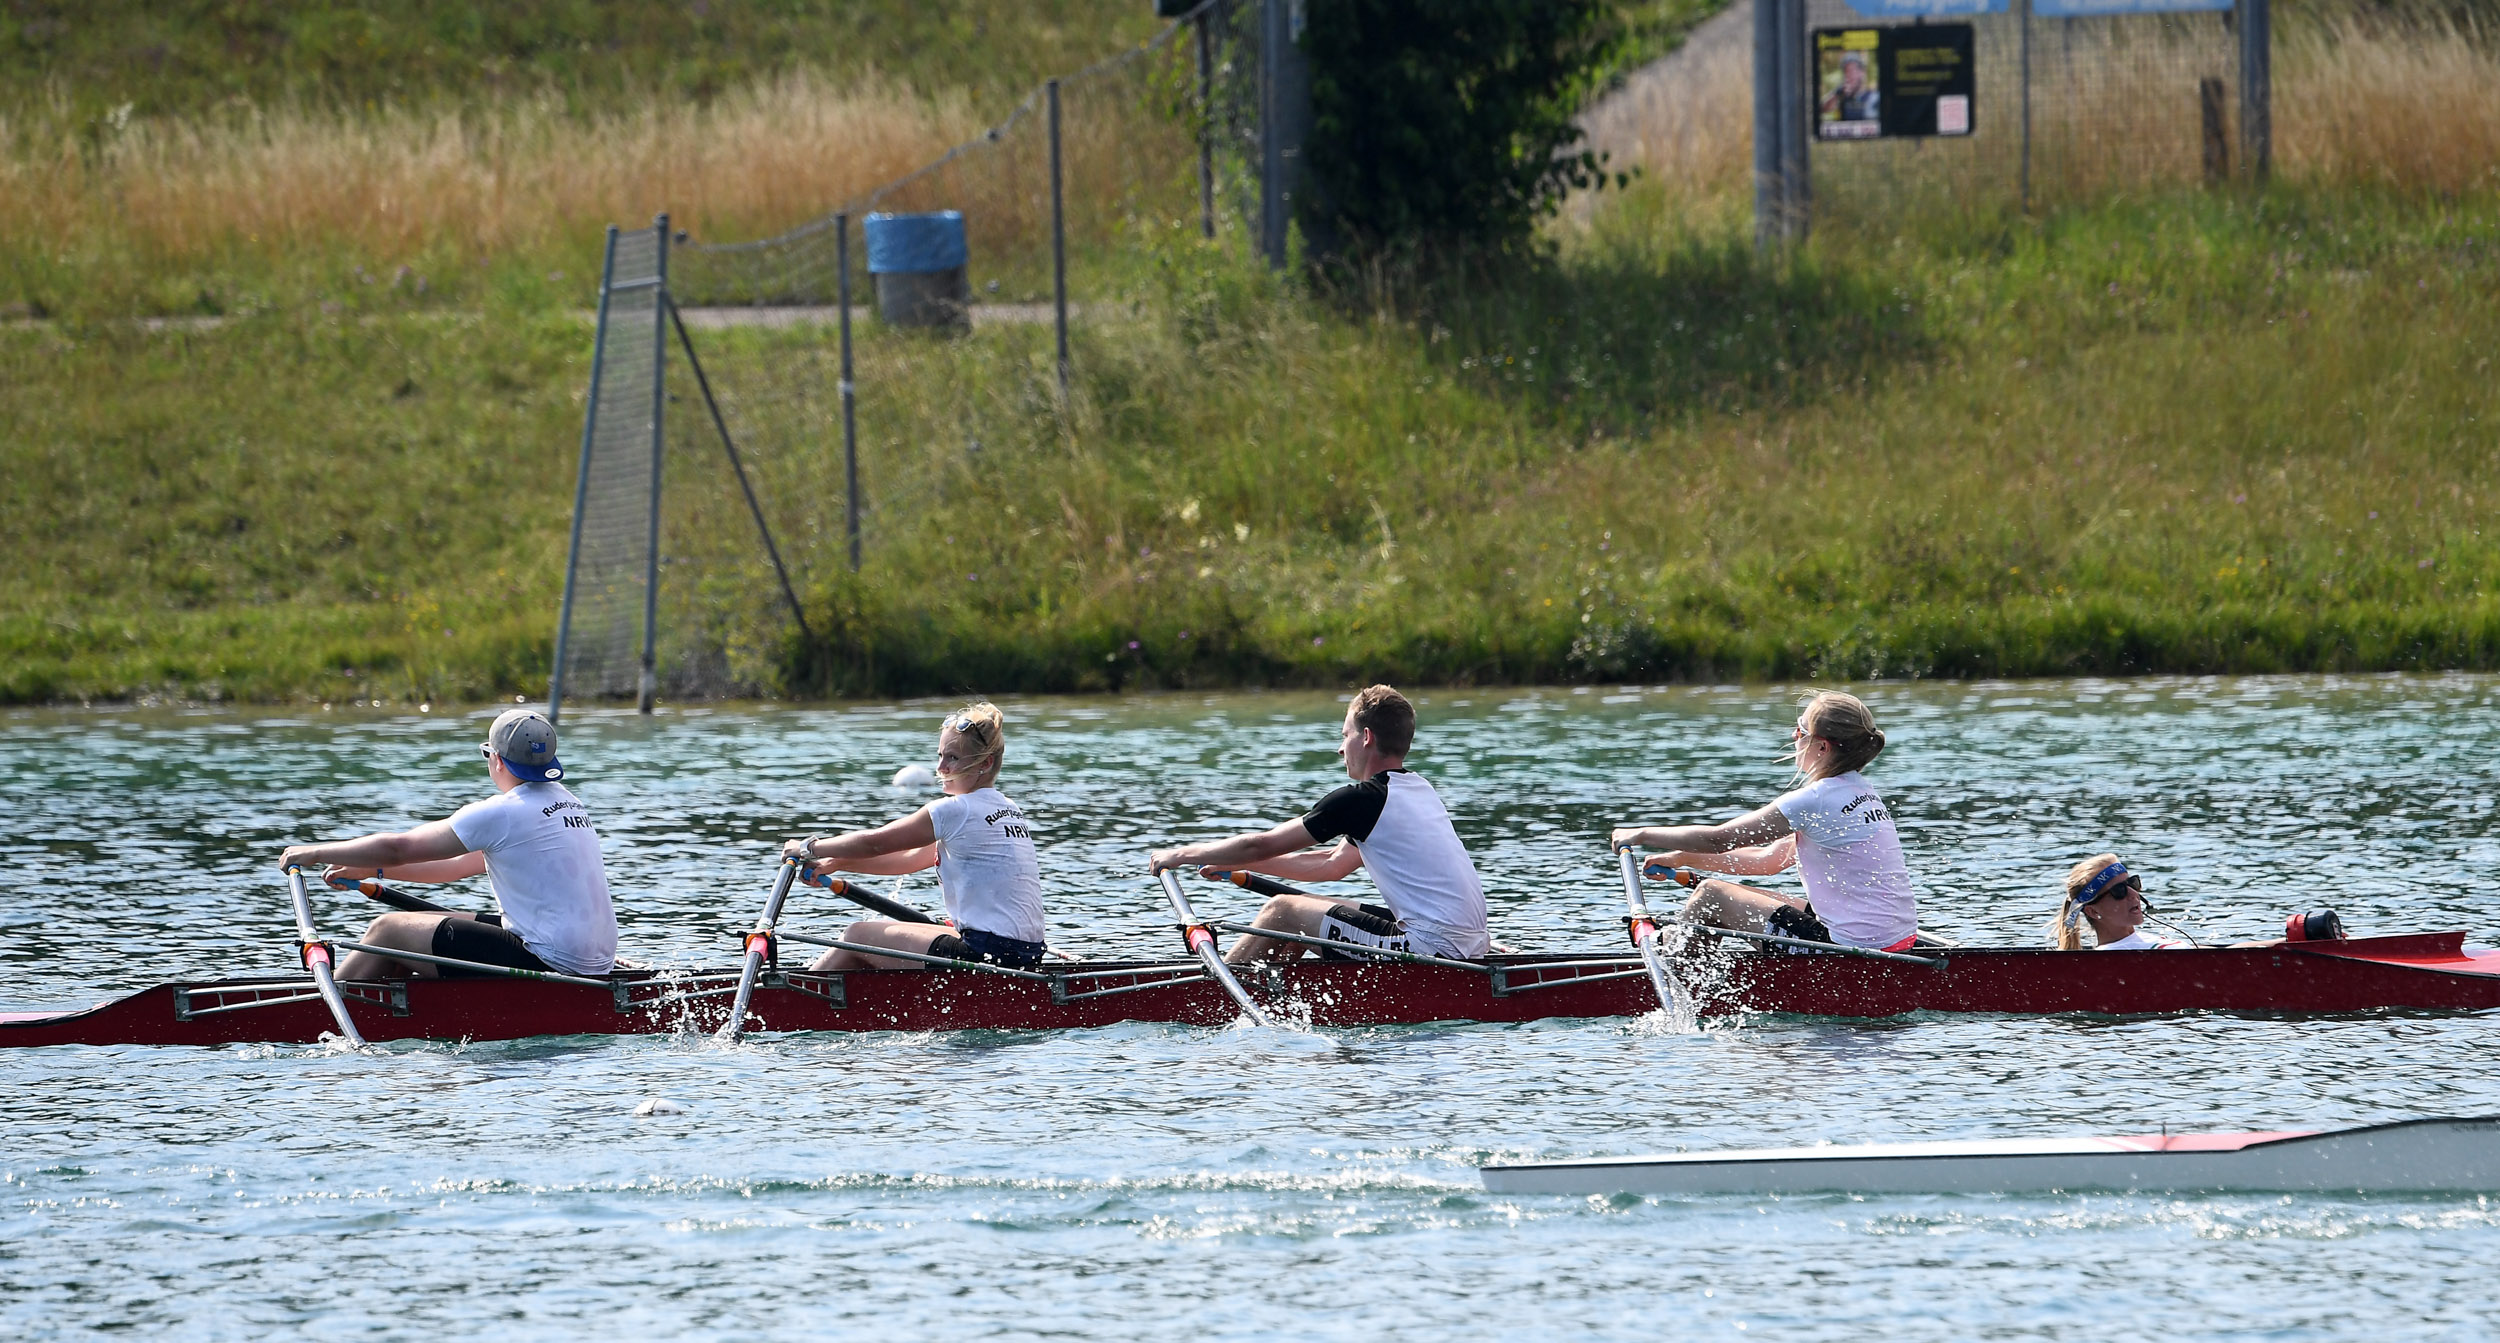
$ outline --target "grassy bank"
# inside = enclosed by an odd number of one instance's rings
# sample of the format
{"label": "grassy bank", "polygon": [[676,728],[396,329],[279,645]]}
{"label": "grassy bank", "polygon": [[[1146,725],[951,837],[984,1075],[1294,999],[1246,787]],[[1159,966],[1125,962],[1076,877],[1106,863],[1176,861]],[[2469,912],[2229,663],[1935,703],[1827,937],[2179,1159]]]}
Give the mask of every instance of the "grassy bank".
{"label": "grassy bank", "polygon": [[[2500,203],[2285,189],[2257,197],[2189,193],[1907,239],[1827,235],[1786,263],[1754,259],[1738,211],[1696,217],[1653,189],[1620,202],[1552,266],[1356,318],[1185,237],[1156,251],[1134,316],[1081,328],[1073,407],[1053,413],[1047,329],[995,328],[951,344],[868,329],[861,354],[862,438],[874,511],[865,572],[844,574],[830,442],[756,453],[759,484],[803,573],[821,645],[771,634],[769,595],[742,561],[739,504],[715,458],[674,462],[673,594],[702,586],[757,619],[728,660],[735,683],[785,693],[1339,681],[1365,675],[1464,680],[2500,666],[2500,539],[2484,534],[2500,481],[2490,450]],[[265,315],[199,331],[65,326],[0,334],[10,460],[0,517],[17,574],[0,621],[0,694],[15,700],[133,694],[473,696],[537,685],[556,599],[587,331],[517,299],[475,314]],[[720,378],[824,357],[818,333],[739,331],[706,338]],[[799,399],[787,413],[821,426],[825,402]],[[781,442],[757,407],[754,444]]]}
{"label": "grassy bank", "polygon": [[[2154,186],[2029,218],[1980,208],[1826,227],[1793,256],[1754,255],[1738,155],[1696,152],[1556,230],[1551,261],[1514,271],[1313,294],[1172,219],[1119,220],[1121,253],[1090,270],[1071,401],[1059,407],[1047,328],[998,326],[949,342],[862,328],[860,426],[870,506],[865,570],[846,573],[828,334],[809,328],[702,336],[820,637],[798,640],[774,612],[737,494],[689,403],[670,468],[669,662],[682,688],[792,694],[1347,682],[2500,667],[2500,539],[2484,535],[2500,478],[2489,444],[2500,321],[2500,114],[2451,95],[2490,84],[2491,57],[2453,35],[2316,57],[2303,99],[2277,108],[2283,181],[2257,193]],[[53,317],[0,330],[0,697],[474,698],[539,690],[552,636],[587,364],[595,224],[650,213],[777,224],[979,122],[979,97],[864,85],[800,70],[665,112],[586,115],[543,91],[465,108],[136,123],[107,149],[48,159],[22,137],[7,164],[10,300]],[[2376,97],[2440,133],[2366,152],[2341,127]],[[205,314],[218,322],[141,326],[133,316]]]}

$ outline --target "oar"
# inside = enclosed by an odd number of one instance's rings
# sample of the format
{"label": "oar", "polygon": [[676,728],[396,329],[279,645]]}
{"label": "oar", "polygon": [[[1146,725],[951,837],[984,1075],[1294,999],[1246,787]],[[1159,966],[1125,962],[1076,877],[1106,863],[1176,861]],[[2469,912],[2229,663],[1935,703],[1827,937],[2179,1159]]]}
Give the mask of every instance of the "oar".
{"label": "oar", "polygon": [[1690,1020],[1693,1016],[1689,996],[1664,963],[1658,947],[1659,933],[1642,891],[1639,866],[1631,848],[1627,846],[1618,850],[1632,939],[1648,970],[1662,1007],[1679,1020]]}
{"label": "oar", "polygon": [[922,924],[938,924],[940,920],[914,907],[840,877],[819,876],[811,869],[803,872],[801,879],[807,885],[824,889],[849,899],[863,907],[897,921]]}
{"label": "oar", "polygon": [[771,953],[774,929],[793,881],[802,868],[797,855],[785,855],[766,907],[754,928],[745,939],[745,958],[730,1017],[719,1030],[717,1038],[734,1042],[741,1037],[750,1001],[762,966]]}
{"label": "oar", "polygon": [[1205,966],[1210,976],[1220,983],[1239,1007],[1256,1025],[1265,1026],[1271,1024],[1268,1017],[1246,993],[1218,952],[1214,934],[1194,913],[1174,871],[1166,868],[1157,875],[1167,900],[1180,920],[1187,944]]}
{"label": "oar", "polygon": [[1312,896],[1310,892],[1289,886],[1263,875],[1245,871],[1230,871],[1202,866],[1200,876],[1212,881],[1223,881],[1262,896],[1292,895],[1297,896]]}
{"label": "oar", "polygon": [[365,878],[356,880],[327,879],[332,888],[357,891],[370,900],[401,911],[427,913],[450,913],[459,912],[381,883],[378,879]]}
{"label": "oar", "polygon": [[331,948],[316,937],[306,885],[301,866],[286,867],[303,962],[314,980],[318,992],[330,1010],[342,1035],[353,1047],[364,1048],[366,1042],[354,1024],[334,980]]}

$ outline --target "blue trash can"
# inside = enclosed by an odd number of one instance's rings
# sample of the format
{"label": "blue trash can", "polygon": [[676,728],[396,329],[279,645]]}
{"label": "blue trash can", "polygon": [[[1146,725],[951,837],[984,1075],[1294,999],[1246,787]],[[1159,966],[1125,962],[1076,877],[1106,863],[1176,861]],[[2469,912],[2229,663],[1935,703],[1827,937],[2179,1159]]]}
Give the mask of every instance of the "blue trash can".
{"label": "blue trash can", "polygon": [[897,326],[961,330],[969,328],[968,248],[962,213],[951,210],[927,213],[871,213],[863,219],[868,265],[882,320]]}

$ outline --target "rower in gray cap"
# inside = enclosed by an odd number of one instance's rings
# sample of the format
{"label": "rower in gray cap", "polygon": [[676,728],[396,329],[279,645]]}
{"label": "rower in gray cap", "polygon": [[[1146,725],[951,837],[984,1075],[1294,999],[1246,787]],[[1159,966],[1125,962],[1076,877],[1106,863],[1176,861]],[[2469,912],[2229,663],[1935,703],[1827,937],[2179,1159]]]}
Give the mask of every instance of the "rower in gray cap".
{"label": "rower in gray cap", "polygon": [[[582,804],[563,784],[554,724],[536,710],[512,709],[497,717],[480,749],[497,793],[442,819],[405,831],[285,849],[280,868],[326,866],[325,877],[338,882],[374,877],[396,882],[437,883],[488,875],[500,913],[392,912],[375,919],[361,940],[369,945],[514,968],[597,975],[613,969],[618,934],[595,829]],[[457,970],[356,951],[339,962],[339,979],[364,980],[460,974]]]}

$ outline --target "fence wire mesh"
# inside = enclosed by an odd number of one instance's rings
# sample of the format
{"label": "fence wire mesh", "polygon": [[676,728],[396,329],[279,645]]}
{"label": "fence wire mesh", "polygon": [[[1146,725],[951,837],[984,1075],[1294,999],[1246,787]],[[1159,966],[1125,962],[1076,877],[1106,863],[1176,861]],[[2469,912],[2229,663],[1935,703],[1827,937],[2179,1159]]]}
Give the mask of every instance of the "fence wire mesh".
{"label": "fence wire mesh", "polygon": [[665,239],[660,227],[617,232],[613,238],[608,262],[575,515],[575,535],[558,638],[554,699],[635,696],[640,688],[642,638],[647,606],[658,423],[654,381],[660,374]]}
{"label": "fence wire mesh", "polygon": [[[2239,147],[2239,47],[2229,10],[2051,17],[2018,0],[2005,12],[1940,18],[1973,25],[1975,85],[1971,135],[1811,143],[1809,169],[1815,214],[1861,222],[1939,205],[2053,206],[2115,191],[2225,177],[2245,169]],[[1808,30],[1901,22],[1870,18],[1841,0],[1806,0]]]}
{"label": "fence wire mesh", "polygon": [[[845,227],[855,341],[861,529],[869,556],[906,543],[951,481],[999,456],[998,435],[1056,420],[1050,115],[1053,89],[1036,87],[991,127],[921,168],[860,194],[775,237],[743,242],[680,238],[668,255],[668,285],[798,592],[811,593],[848,566],[838,336]],[[1070,326],[1123,319],[1149,275],[1144,259],[1160,234],[1250,239],[1260,208],[1261,0],[1215,0],[1141,45],[1055,81]],[[659,693],[675,697],[771,691],[793,621],[687,359],[669,358],[657,632]],[[639,487],[621,476],[610,440],[626,431],[623,381],[603,385],[583,520],[582,583],[563,672],[566,694],[631,694],[635,688],[650,450],[645,410]],[[972,339],[886,328],[860,232],[867,213],[955,210],[965,216]],[[653,310],[641,305],[630,350],[622,301],[614,303],[604,356],[611,371],[630,361],[647,406]],[[959,373],[940,396],[924,372],[936,360]],[[635,257],[651,254],[655,237],[643,231]]]}

